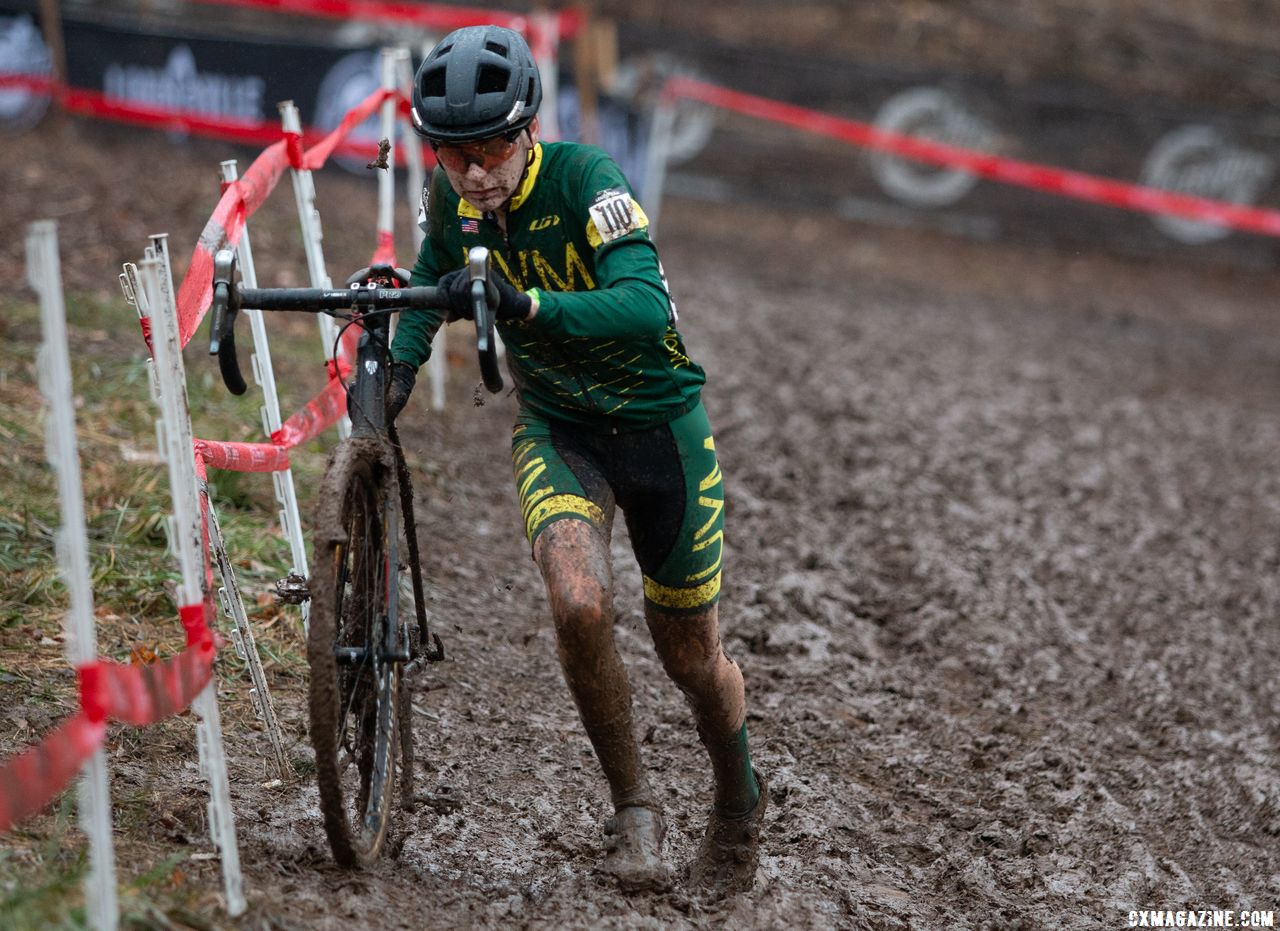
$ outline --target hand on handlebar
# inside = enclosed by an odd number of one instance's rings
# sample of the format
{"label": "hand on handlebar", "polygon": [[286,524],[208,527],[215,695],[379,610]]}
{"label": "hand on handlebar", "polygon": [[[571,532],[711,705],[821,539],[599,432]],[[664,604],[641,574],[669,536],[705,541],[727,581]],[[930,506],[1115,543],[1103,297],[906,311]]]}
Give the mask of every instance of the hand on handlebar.
{"label": "hand on handlebar", "polygon": [[[494,308],[494,318],[499,321],[518,321],[527,319],[532,308],[532,300],[529,295],[518,290],[495,272],[491,271],[487,280],[487,288],[490,305]],[[446,322],[475,319],[471,299],[471,282],[468,270],[464,268],[449,272],[442,276],[437,283],[437,287],[448,295],[449,305],[446,315]]]}

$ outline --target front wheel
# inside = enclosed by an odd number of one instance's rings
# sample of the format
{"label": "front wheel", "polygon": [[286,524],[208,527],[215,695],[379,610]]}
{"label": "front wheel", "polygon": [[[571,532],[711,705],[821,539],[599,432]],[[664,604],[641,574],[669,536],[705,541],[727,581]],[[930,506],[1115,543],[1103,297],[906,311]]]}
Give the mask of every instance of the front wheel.
{"label": "front wheel", "polygon": [[312,601],[307,649],[310,672],[310,734],[315,752],[321,811],[335,860],[346,868],[370,864],[378,856],[386,836],[391,810],[400,726],[399,664],[381,649],[391,619],[390,586],[396,584],[393,559],[398,507],[391,474],[378,446],[351,439],[340,446],[324,478],[314,550],[311,585]]}

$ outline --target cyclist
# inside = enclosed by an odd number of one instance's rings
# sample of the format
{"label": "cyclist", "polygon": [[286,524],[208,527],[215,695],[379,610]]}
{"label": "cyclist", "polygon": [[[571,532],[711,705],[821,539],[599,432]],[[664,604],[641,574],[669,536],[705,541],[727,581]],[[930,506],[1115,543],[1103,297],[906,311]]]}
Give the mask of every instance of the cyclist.
{"label": "cyclist", "polygon": [[496,26],[458,29],[435,46],[416,73],[412,100],[414,125],[433,147],[439,167],[423,192],[421,222],[427,235],[412,273],[413,285],[436,285],[452,295],[451,310],[405,312],[393,343],[388,412],[393,417],[404,407],[441,322],[471,317],[466,250],[487,245],[494,258],[495,315],[520,401],[512,441],[513,464],[527,538],[547,589],[563,673],[610,787],[615,813],[605,824],[609,847],[602,868],[628,890],[664,887],[671,877],[660,856],[665,827],[659,803],[642,766],[633,727],[630,685],[614,643],[609,539],[615,505],[622,509],[643,577],[645,618],[665,670],[686,694],[712,765],[716,798],[689,878],[698,885],[729,891],[751,886],[768,791],[749,761],[742,673],[721,647],[717,615],[723,539],[723,482],[701,396],[705,372],[685,354],[676,314],[643,212],[618,166],[598,147],[539,141],[540,76],[529,48],[519,33]]}

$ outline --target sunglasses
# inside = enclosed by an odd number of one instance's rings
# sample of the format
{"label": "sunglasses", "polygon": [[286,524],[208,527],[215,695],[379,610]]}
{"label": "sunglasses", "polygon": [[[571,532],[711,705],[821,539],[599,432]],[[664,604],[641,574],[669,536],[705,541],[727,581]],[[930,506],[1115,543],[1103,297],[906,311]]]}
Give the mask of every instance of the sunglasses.
{"label": "sunglasses", "polygon": [[460,172],[465,172],[471,164],[477,164],[485,171],[489,171],[497,167],[512,157],[518,148],[518,140],[521,130],[510,136],[501,136],[473,143],[461,144],[431,144],[437,159],[449,169]]}

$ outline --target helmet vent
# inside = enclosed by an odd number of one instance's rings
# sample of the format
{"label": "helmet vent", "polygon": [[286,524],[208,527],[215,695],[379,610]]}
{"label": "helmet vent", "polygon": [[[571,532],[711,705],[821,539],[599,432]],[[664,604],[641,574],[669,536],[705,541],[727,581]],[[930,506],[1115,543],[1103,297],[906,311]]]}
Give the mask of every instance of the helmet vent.
{"label": "helmet vent", "polygon": [[508,48],[504,45],[490,41],[485,44],[486,50],[497,54],[505,58],[508,57]]}
{"label": "helmet vent", "polygon": [[478,71],[476,90],[477,94],[501,93],[506,90],[509,78],[509,72],[505,69],[492,66],[482,66]]}
{"label": "helmet vent", "polygon": [[444,97],[446,92],[446,69],[440,68],[426,73],[422,76],[420,94],[424,98]]}
{"label": "helmet vent", "polygon": [[530,78],[527,83],[527,88],[524,102],[526,107],[532,107],[534,102],[534,81]]}

